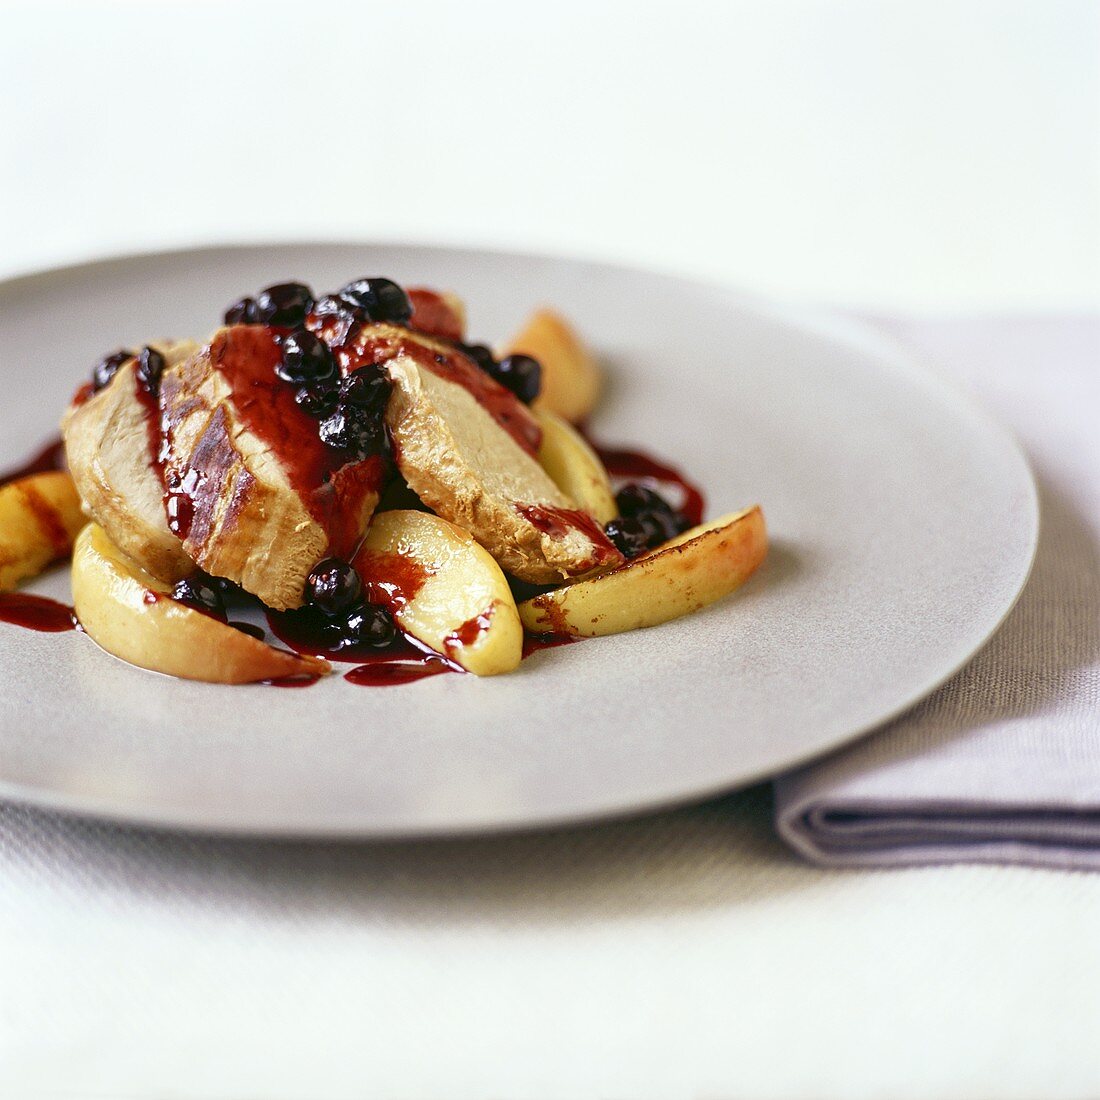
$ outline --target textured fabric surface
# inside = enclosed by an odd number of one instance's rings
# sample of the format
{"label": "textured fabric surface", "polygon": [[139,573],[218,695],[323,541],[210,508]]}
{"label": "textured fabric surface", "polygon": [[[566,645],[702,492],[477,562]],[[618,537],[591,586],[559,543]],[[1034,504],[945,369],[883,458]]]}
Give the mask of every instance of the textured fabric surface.
{"label": "textured fabric surface", "polygon": [[[868,871],[823,869],[798,858],[775,835],[767,787],[638,820],[524,836],[408,844],[277,844],[189,837],[107,826],[16,807],[0,807],[0,1097],[339,1100],[353,1097],[542,1100],[725,1098],[1082,1098],[1100,1096],[1100,876],[1028,868],[962,865]],[[918,333],[946,363],[1021,346],[1058,347],[1076,325],[993,323],[922,326]],[[1005,713],[1051,713],[1081,667],[1052,660],[1046,692],[987,680],[985,723]]]}
{"label": "textured fabric surface", "polygon": [[305,1100],[358,1098],[560,1100],[723,1100],[727,1098],[1051,1100],[1100,1096],[1100,876],[1006,867],[965,866],[868,872],[820,869],[799,860],[773,834],[766,788],[724,800],[642,820],[533,836],[406,845],[298,845],[195,839],[90,825],[11,807],[0,812],[0,1096]]}
{"label": "textured fabric surface", "polygon": [[878,864],[959,860],[1013,861],[1100,869],[1100,431],[1100,319],[1080,319],[1055,325],[1043,321],[1002,323],[959,322],[899,329],[925,347],[942,366],[972,388],[1018,435],[1032,459],[1040,488],[1041,534],[1034,570],[1026,590],[1001,630],[968,667],[921,705],[873,737],[781,779],[775,787],[779,833],[807,857],[829,863]]}

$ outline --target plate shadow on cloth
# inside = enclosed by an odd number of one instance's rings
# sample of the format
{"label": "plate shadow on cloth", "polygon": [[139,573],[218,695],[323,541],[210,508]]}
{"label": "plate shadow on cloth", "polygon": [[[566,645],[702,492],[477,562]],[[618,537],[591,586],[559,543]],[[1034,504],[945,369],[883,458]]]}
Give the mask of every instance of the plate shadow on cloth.
{"label": "plate shadow on cloth", "polygon": [[455,923],[517,919],[524,923],[623,918],[761,902],[836,874],[806,866],[773,834],[770,785],[762,785],[685,809],[586,827],[484,837],[396,842],[297,842],[208,837],[112,825],[9,805],[0,807],[0,869],[5,877],[37,878],[49,871],[59,903],[88,904],[89,887],[102,883],[105,908],[122,904],[113,894],[167,911],[210,908],[269,919],[272,913],[291,923],[307,919],[345,923],[381,919],[438,924],[442,911]]}

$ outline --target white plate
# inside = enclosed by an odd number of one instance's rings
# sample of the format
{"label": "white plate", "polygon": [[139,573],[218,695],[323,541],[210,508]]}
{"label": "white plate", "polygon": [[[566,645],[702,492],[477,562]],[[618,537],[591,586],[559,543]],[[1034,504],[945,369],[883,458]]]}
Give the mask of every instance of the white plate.
{"label": "white plate", "polygon": [[[267,283],[298,277],[326,290],[364,273],[458,289],[469,301],[471,334],[488,341],[505,336],[537,303],[553,303],[573,318],[609,362],[614,382],[592,426],[601,439],[639,444],[688,470],[706,489],[711,515],[762,502],[774,542],[769,562],[737,595],[690,618],[644,631],[541,652],[510,676],[484,680],[451,675],[384,690],[356,687],[336,678],[305,690],[197,685],[137,670],[100,652],[85,636],[37,634],[0,624],[0,793],[8,798],[123,820],[195,829],[286,835],[415,835],[533,826],[633,810],[695,798],[777,773],[869,730],[926,695],[966,661],[996,629],[1025,583],[1037,538],[1037,499],[1028,466],[1013,440],[968,399],[877,335],[840,320],[810,319],[754,304],[719,287],[610,266],[494,253],[391,246],[291,245],[182,252],[104,262],[20,279],[0,286],[0,468],[14,463],[50,434],[74,385],[103,352],[156,337],[207,333],[228,302]],[[32,588],[64,595],[67,582],[62,570]]]}

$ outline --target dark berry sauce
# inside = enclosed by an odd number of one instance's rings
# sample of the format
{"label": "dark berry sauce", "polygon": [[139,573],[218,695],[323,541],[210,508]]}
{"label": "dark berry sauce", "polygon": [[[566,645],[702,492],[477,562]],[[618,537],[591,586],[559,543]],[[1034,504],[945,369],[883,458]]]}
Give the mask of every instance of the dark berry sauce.
{"label": "dark berry sauce", "polygon": [[18,468],[0,473],[0,487],[29,476],[36,474],[65,469],[65,453],[63,441],[59,438],[50,441]]}
{"label": "dark berry sauce", "polygon": [[536,634],[525,631],[522,654],[524,659],[529,657],[534,653],[583,640],[577,637],[563,634]]}
{"label": "dark berry sauce", "polygon": [[[210,348],[211,359],[232,391],[233,403],[242,424],[276,453],[289,482],[320,526],[328,533],[332,553],[342,557],[352,550],[361,533],[361,512],[364,499],[372,492],[378,492],[386,478],[389,463],[381,454],[350,463],[346,455],[321,441],[315,421],[297,404],[294,387],[281,380],[274,371],[283,359],[279,340],[286,334],[276,328],[254,325],[238,325],[216,334]],[[168,486],[170,494],[187,497],[194,506],[202,486],[188,483],[190,471],[176,474],[180,484]],[[181,537],[190,526],[186,508],[181,508],[176,521]]]}
{"label": "dark berry sauce", "polygon": [[324,618],[299,611],[279,612],[267,610],[267,619],[272,632],[287,646],[298,653],[325,657],[333,661],[356,664],[344,677],[350,682],[362,686],[390,686],[409,682],[445,672],[463,672],[460,666],[424,646],[399,630],[393,641],[383,649],[366,646],[333,646]]}
{"label": "dark berry sauce", "polygon": [[159,481],[163,484],[165,478],[162,416],[158,397],[160,384],[155,390],[146,383],[135,368],[133,378],[135,395],[143,410],[145,421],[149,465],[154,471]]}
{"label": "dark berry sauce", "polygon": [[423,368],[466,389],[527,454],[535,456],[541,443],[541,430],[527,408],[507,389],[484,372],[472,359],[455,347],[441,346],[437,349],[427,346],[416,339],[398,332],[366,328],[353,329],[345,340],[340,339],[340,322],[327,315],[311,315],[306,324],[332,343],[342,374],[347,375],[368,366],[379,364],[405,354]]}
{"label": "dark berry sauce", "polygon": [[278,331],[266,326],[236,326],[216,334],[211,346],[211,361],[232,390],[233,404],[244,426],[275,450],[294,488],[308,494],[326,482],[342,463],[341,458],[319,441],[314,423],[298,406],[294,399],[294,390],[277,377],[275,371],[283,358]]}
{"label": "dark berry sauce", "polygon": [[374,654],[365,662],[350,670],[345,676],[345,681],[359,686],[382,687],[404,684],[447,672],[462,671],[440,656],[419,652],[410,646],[407,657],[394,653]]}
{"label": "dark berry sauce", "polygon": [[609,475],[614,479],[628,480],[649,479],[678,487],[682,496],[679,510],[692,527],[702,523],[705,509],[705,499],[700,489],[679,471],[638,450],[608,447],[600,444],[585,432],[586,438],[602,461]]}
{"label": "dark berry sauce", "polygon": [[19,592],[0,593],[0,622],[43,632],[62,632],[77,629],[72,607],[52,599]]}
{"label": "dark berry sauce", "polygon": [[603,565],[621,561],[621,555],[595,520],[585,511],[559,508],[542,505],[517,505],[516,510],[536,528],[553,539],[563,539],[571,530],[578,530],[588,537],[594,548],[594,565]]}

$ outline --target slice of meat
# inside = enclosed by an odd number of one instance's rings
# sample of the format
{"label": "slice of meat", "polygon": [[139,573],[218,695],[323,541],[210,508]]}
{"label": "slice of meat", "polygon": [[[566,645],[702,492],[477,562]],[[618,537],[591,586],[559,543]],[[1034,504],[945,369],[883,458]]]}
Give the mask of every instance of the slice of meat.
{"label": "slice of meat", "polygon": [[541,434],[527,408],[454,347],[405,331],[377,325],[365,327],[360,341],[387,341],[390,354],[382,363],[394,387],[386,414],[398,468],[412,489],[438,514],[471,532],[507,572],[532,583],[556,583],[623,561],[596,521],[560,491],[534,458]]}
{"label": "slice of meat", "polygon": [[[72,404],[61,421],[68,465],[86,511],[108,534],[114,544],[158,579],[171,583],[194,571],[194,564],[166,523],[160,462],[160,418],[156,401],[136,378],[136,360],[131,359],[122,364],[108,385],[82,402]],[[165,358],[168,369],[189,357],[199,347],[193,341],[152,343]]]}
{"label": "slice of meat", "polygon": [[205,348],[164,375],[160,388],[165,430],[165,478],[170,522],[186,551],[205,571],[234,581],[279,611],[300,606],[307,574],[325,556],[350,557],[370,521],[385,477],[386,462],[380,455],[349,463],[345,454],[321,443],[317,421],[300,410],[294,399],[295,387],[277,378],[274,371],[281,355],[277,331],[265,326],[239,325],[219,330]]}

